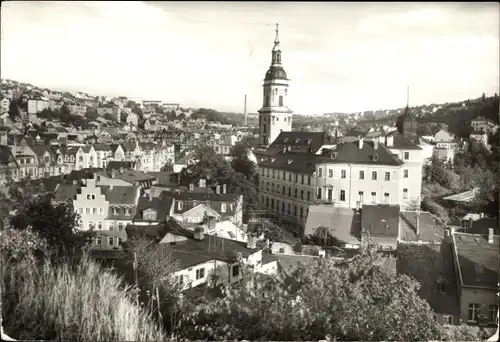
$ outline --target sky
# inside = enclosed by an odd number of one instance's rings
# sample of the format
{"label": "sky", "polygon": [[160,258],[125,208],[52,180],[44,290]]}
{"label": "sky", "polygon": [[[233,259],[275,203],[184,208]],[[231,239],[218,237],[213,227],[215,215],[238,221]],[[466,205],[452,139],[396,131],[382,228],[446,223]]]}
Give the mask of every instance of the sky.
{"label": "sky", "polygon": [[262,81],[270,63],[275,31],[275,22],[279,22],[283,65],[290,79],[288,106],[296,113],[309,115],[331,112],[352,112],[403,107],[406,103],[407,86],[410,88],[410,105],[459,101],[499,92],[499,3],[400,3],[222,2],[84,2],[2,1],[1,14],[1,77],[59,90],[87,92],[91,95],[121,96],[178,103],[185,107],[202,107],[225,111],[243,112],[245,93],[249,112],[256,112],[262,105]]}

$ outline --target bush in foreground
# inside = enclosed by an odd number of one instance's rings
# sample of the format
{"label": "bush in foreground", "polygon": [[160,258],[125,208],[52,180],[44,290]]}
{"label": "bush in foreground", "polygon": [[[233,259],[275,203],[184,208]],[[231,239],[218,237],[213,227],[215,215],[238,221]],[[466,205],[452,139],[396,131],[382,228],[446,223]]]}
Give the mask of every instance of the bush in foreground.
{"label": "bush in foreground", "polygon": [[[11,337],[17,339],[81,340],[107,341],[159,341],[167,339],[153,321],[150,314],[135,304],[135,296],[130,287],[124,287],[121,279],[84,256],[79,265],[73,268],[67,264],[55,265],[49,261],[27,262],[32,259],[28,252],[23,251],[24,258],[20,260],[20,254],[11,253],[6,242],[13,239],[12,234],[18,239],[30,238],[34,235],[21,236],[22,232],[9,230],[2,234],[0,239],[2,278],[3,324],[6,333]],[[16,254],[16,258],[10,257]]]}

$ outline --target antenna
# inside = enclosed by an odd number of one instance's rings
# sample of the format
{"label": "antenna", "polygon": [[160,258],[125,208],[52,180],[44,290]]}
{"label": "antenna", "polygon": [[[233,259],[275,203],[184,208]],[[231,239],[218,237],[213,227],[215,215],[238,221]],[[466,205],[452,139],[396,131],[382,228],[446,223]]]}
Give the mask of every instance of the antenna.
{"label": "antenna", "polygon": [[409,96],[410,88],[408,84],[407,89],[407,103],[406,107],[410,108],[409,107]]}
{"label": "antenna", "polygon": [[244,125],[247,126],[247,96],[245,93],[244,100]]}

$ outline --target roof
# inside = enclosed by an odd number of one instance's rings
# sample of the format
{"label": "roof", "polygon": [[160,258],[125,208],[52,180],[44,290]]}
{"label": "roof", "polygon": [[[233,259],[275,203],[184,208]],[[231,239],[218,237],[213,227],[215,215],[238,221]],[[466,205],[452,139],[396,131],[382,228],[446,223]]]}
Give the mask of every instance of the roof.
{"label": "roof", "polygon": [[298,132],[294,131],[290,132],[286,132],[282,131],[278,136],[271,144],[268,149],[269,150],[276,148],[282,150],[283,146],[291,146],[294,152],[299,152],[308,153],[310,146],[316,152],[320,147],[329,142],[328,138],[328,134],[325,132]]}
{"label": "roof", "polygon": [[284,69],[280,66],[271,66],[267,71],[265,75],[265,80],[274,80],[278,79],[287,80],[287,75]]}
{"label": "roof", "polygon": [[111,150],[109,145],[107,144],[94,144],[93,146],[95,151],[109,151]]}
{"label": "roof", "polygon": [[419,225],[419,232],[420,230],[419,238],[417,238],[417,211],[400,211],[400,228],[399,236],[401,240],[409,242],[418,241],[440,243],[444,237],[444,230],[446,226],[444,223],[432,214],[428,212],[420,211],[418,215]]}
{"label": "roof", "polygon": [[287,152],[283,154],[279,154],[269,158],[267,158],[259,164],[260,167],[264,167],[276,169],[284,170],[292,172],[308,174],[312,175],[315,171],[318,160],[318,156],[311,154],[307,154],[292,152]]}
{"label": "roof", "polygon": [[349,244],[360,244],[361,218],[359,214],[356,214],[356,209],[333,207],[335,206],[310,206],[305,229],[305,234],[314,234],[316,229],[321,226],[325,226],[328,228],[332,228],[332,233],[335,238],[340,241]]}
{"label": "roof", "polygon": [[279,259],[278,256],[268,253],[264,252],[262,254],[262,263],[263,265],[268,264],[272,262],[277,261]]}
{"label": "roof", "polygon": [[488,218],[484,217],[476,220],[472,222],[472,227],[468,228],[467,232],[471,234],[481,234],[486,235],[489,233],[489,229],[492,228],[494,232],[495,236],[499,234],[499,222],[498,218]]}
{"label": "roof", "polygon": [[166,192],[162,192],[159,197],[155,197],[151,199],[148,197],[140,197],[138,201],[137,207],[136,214],[133,221],[136,222],[143,221],[143,211],[147,209],[154,209],[157,214],[157,221],[163,221],[167,219],[173,202],[173,198],[170,194]]}
{"label": "roof", "polygon": [[6,165],[7,165],[10,163],[16,163],[16,160],[12,153],[11,149],[8,146],[4,145],[0,145],[0,163]]}
{"label": "roof", "polygon": [[[359,147],[359,141],[354,142],[346,142],[336,145],[336,148],[330,149],[325,149],[325,153],[323,156],[322,162],[335,163],[351,163],[358,164],[381,165],[393,165],[398,166],[404,163],[396,156],[383,144],[376,144],[372,141],[364,141],[361,150]],[[331,154],[331,153],[337,153],[333,160]],[[375,153],[379,158],[374,158]]]}
{"label": "roof", "polygon": [[235,194],[221,194],[219,195],[211,193],[189,192],[181,192],[173,195],[176,201],[184,203],[180,211],[177,205],[173,208],[175,213],[183,213],[188,211],[196,207],[201,204],[203,204],[216,211],[222,215],[233,215],[235,210],[237,209],[235,205],[231,206],[226,206],[224,214],[221,210],[221,206],[223,203],[228,204],[233,204],[237,200],[239,195]]}
{"label": "roof", "polygon": [[168,250],[172,256],[178,263],[177,268],[180,270],[195,266],[199,264],[213,260],[217,260],[225,262],[233,262],[240,252],[243,259],[259,251],[257,250],[252,250],[247,248],[245,243],[209,235],[205,235],[203,240],[196,240],[190,237],[189,237],[184,241],[178,241],[173,244],[169,243],[161,243],[160,246]]}
{"label": "roof", "polygon": [[399,234],[399,219],[400,207],[397,205],[367,205],[363,204],[361,211],[361,224],[362,228],[368,231],[372,236],[381,237],[392,237],[397,238]]}
{"label": "roof", "polygon": [[132,205],[136,205],[135,201],[137,194],[140,190],[136,187],[132,186],[98,186],[101,188],[101,192],[105,195],[107,201],[111,204],[116,204],[125,205],[127,204]]}
{"label": "roof", "polygon": [[499,235],[493,236],[493,242],[488,244],[488,236],[476,234],[454,233],[453,238],[458,265],[459,274],[463,286],[478,287],[498,288],[498,277],[500,273],[498,260],[499,242]]}
{"label": "roof", "polygon": [[56,191],[54,195],[54,200],[57,201],[63,201],[72,200],[76,199],[76,196],[79,192],[81,188],[81,184],[68,184],[64,183],[60,184]]}
{"label": "roof", "polygon": [[393,145],[389,148],[400,149],[407,149],[422,150],[422,148],[417,145],[413,140],[408,137],[397,131],[393,131],[389,133],[388,132],[387,136],[393,136]]}
{"label": "roof", "polygon": [[155,176],[158,181],[156,185],[161,185],[171,187],[177,187],[179,183],[179,179],[180,177],[179,173],[167,172],[148,172],[146,173],[150,175],[154,178]]}
{"label": "roof", "polygon": [[135,162],[129,161],[109,161],[106,166],[106,170],[114,170],[112,169],[119,170],[120,168],[129,169],[133,169],[135,165]]}
{"label": "roof", "polygon": [[443,200],[453,201],[462,202],[470,202],[474,200],[476,196],[476,194],[479,190],[479,188],[474,188],[474,189],[457,194],[451,195],[443,198]]}

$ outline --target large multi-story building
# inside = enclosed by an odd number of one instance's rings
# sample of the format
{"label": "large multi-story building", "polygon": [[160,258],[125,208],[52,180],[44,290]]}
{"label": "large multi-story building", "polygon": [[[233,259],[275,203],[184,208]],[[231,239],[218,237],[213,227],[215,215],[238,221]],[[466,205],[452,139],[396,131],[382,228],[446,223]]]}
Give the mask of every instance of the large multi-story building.
{"label": "large multi-story building", "polygon": [[278,213],[280,217],[292,219],[303,227],[307,218],[309,205],[323,204],[347,208],[359,208],[364,204],[375,204],[398,205],[404,208],[420,201],[423,159],[422,150],[418,145],[417,126],[416,120],[407,108],[404,114],[401,129],[387,134],[374,137],[335,138],[324,132],[291,132],[291,112],[286,105],[288,86],[286,74],[281,65],[281,54],[277,30],[271,66],[264,81],[264,106],[260,111],[260,148],[254,150],[258,161],[258,171],[260,176],[261,202],[267,210]]}

